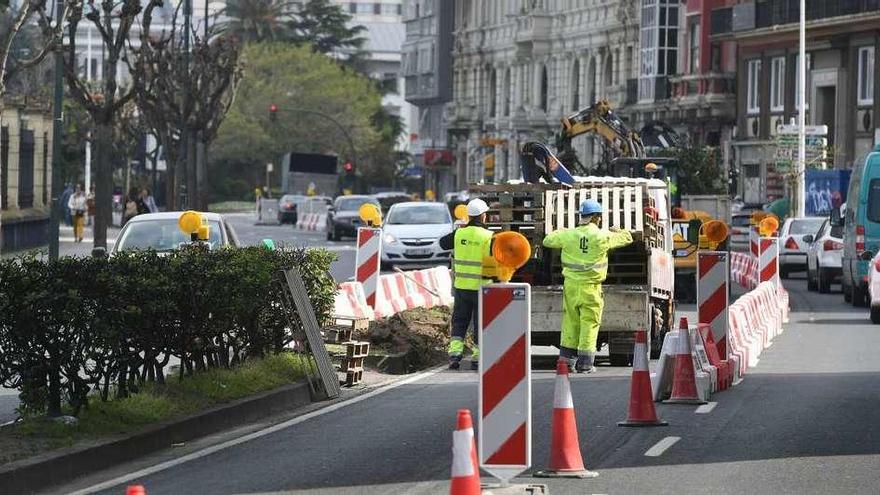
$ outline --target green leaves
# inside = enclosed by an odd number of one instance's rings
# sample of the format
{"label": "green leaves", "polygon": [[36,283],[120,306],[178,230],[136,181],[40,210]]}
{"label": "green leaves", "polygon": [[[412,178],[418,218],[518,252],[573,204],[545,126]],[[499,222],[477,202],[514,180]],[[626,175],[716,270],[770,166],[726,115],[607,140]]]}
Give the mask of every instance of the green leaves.
{"label": "green leaves", "polygon": [[185,374],[205,369],[230,366],[251,357],[279,353],[293,340],[293,330],[281,309],[281,288],[276,277],[283,268],[300,267],[318,318],[324,319],[332,308],[336,284],[327,272],[335,255],[322,251],[309,250],[271,251],[257,247],[235,250],[186,249],[161,257],[153,252],[123,252],[108,260],[63,258],[50,264],[31,258],[0,261],[0,385],[22,390],[23,409],[31,413],[44,413],[47,407],[65,401],[74,414],[94,395],[108,401],[111,389],[118,396],[126,396],[138,390],[144,382],[164,380],[163,370],[172,355],[182,361]]}

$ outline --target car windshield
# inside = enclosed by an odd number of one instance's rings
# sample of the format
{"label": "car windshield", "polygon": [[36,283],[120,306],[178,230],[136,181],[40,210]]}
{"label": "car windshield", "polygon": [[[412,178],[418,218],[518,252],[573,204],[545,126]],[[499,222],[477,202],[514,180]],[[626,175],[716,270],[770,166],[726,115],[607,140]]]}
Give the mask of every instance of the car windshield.
{"label": "car windshield", "polygon": [[[177,218],[140,221],[133,221],[127,225],[118,242],[117,250],[144,250],[151,249],[157,251],[169,251],[178,249],[181,243],[189,242],[188,237],[178,229]],[[211,248],[221,247],[222,242],[221,224],[217,221],[209,221],[209,244]]]}
{"label": "car windshield", "polygon": [[442,205],[419,205],[394,208],[390,211],[386,224],[403,225],[442,224],[451,223],[451,219],[447,208]]}
{"label": "car windshield", "polygon": [[742,216],[733,216],[731,221],[731,225],[739,227],[744,226],[748,226],[750,223],[750,216],[744,215]]}
{"label": "car windshield", "polygon": [[285,195],[280,198],[280,202],[287,202],[292,203],[297,201],[303,198],[302,196],[290,195]]}
{"label": "car windshield", "polygon": [[383,209],[387,210],[387,209],[396,204],[404,202],[408,202],[412,200],[410,197],[402,195],[397,195],[395,196],[387,196],[379,198],[378,200]]}
{"label": "car windshield", "polygon": [[363,204],[368,203],[379,204],[371,198],[359,197],[357,198],[345,198],[338,201],[338,205],[336,209],[339,211],[351,211],[358,210]]}
{"label": "car windshield", "polygon": [[792,221],[788,234],[795,235],[816,234],[823,221],[820,217],[813,219],[796,219]]}

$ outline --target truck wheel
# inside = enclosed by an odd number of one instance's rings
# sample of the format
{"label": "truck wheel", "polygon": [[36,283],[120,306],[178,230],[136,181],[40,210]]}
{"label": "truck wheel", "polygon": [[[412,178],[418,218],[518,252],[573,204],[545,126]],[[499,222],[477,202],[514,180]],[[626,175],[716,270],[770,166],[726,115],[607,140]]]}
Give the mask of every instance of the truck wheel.
{"label": "truck wheel", "polygon": [[627,367],[631,365],[632,355],[628,354],[610,354],[610,362],[611,366],[618,367]]}
{"label": "truck wheel", "polygon": [[818,291],[821,293],[830,293],[830,284],[831,286],[830,277],[826,273],[824,269],[819,268],[818,273]]}
{"label": "truck wheel", "polygon": [[870,318],[873,324],[880,324],[880,306],[876,306],[878,307],[871,307],[870,314]]}

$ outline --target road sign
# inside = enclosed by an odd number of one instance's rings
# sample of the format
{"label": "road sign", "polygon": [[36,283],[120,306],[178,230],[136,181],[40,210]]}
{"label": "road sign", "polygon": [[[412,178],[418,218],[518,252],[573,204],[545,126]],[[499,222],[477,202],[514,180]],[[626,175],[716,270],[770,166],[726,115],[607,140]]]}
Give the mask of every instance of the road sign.
{"label": "road sign", "polygon": [[[828,134],[828,125],[811,125],[809,126],[805,126],[805,135],[821,135],[823,136]],[[786,135],[799,135],[799,129],[797,124],[790,124],[788,125],[779,125],[777,128],[777,134]]]}
{"label": "road sign", "polygon": [[709,324],[715,342],[722,360],[727,358],[728,311],[729,295],[728,285],[729,267],[728,252],[717,252],[699,251],[698,256],[697,291],[698,313],[698,321]]}
{"label": "road sign", "polygon": [[503,283],[484,286],[479,293],[479,329],[481,354],[479,361],[479,457],[481,466],[489,473],[505,482],[531,467],[531,390],[530,359],[530,320],[531,308],[530,285],[517,283]]}
{"label": "road sign", "polygon": [[360,227],[357,232],[357,245],[355,269],[355,280],[362,283],[366,297],[366,300],[369,306],[376,308],[376,296],[380,269],[381,251],[381,229],[366,227]]}

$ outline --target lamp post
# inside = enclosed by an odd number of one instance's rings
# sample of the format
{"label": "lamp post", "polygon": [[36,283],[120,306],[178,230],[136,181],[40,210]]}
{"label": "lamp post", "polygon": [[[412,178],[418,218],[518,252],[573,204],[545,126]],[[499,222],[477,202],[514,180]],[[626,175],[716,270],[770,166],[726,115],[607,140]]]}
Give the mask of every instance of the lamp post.
{"label": "lamp post", "polygon": [[798,116],[798,156],[796,166],[796,172],[795,217],[801,217],[805,216],[805,127],[806,77],[805,23],[806,16],[805,14],[806,0],[800,0],[799,43],[799,55],[798,76],[801,89],[798,100],[799,109]]}
{"label": "lamp post", "polygon": [[[59,37],[56,41],[54,48],[55,73],[54,77],[52,151],[51,196],[49,232],[49,259],[53,261],[59,258],[59,238],[61,211],[60,197],[62,193],[61,174],[61,146],[63,130],[63,113],[62,109],[64,92],[63,85],[63,72],[64,68],[63,53],[63,30],[59,28],[57,32]],[[64,0],[56,0],[56,7],[55,22],[59,24],[62,20],[64,4]]]}

